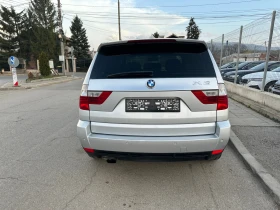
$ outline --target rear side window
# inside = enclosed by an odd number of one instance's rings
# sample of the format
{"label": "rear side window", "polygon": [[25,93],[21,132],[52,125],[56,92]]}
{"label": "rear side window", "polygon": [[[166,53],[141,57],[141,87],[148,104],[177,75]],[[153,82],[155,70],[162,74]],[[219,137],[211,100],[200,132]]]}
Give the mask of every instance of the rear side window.
{"label": "rear side window", "polygon": [[124,74],[125,73],[131,74],[130,78],[138,78],[141,73],[149,72],[149,76],[146,78],[173,78],[196,77],[214,77],[216,76],[214,68],[207,49],[204,44],[196,43],[173,42],[171,43],[130,43],[114,45],[102,46],[99,51],[91,73],[91,79],[101,79],[112,78],[112,75]]}
{"label": "rear side window", "polygon": [[258,65],[262,63],[261,62],[259,63],[251,63],[247,65],[249,66],[246,66],[248,70],[249,69],[253,68],[253,67]]}

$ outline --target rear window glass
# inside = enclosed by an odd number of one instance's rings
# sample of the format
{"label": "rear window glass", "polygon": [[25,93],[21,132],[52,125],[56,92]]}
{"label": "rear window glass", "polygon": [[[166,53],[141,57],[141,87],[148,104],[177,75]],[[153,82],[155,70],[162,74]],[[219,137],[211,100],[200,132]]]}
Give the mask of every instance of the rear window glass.
{"label": "rear window glass", "polygon": [[252,63],[248,64],[247,68],[248,66],[248,69],[250,69],[262,63],[260,61],[259,63],[255,62],[256,63]]}
{"label": "rear window glass", "polygon": [[[124,44],[104,46],[99,50],[91,75],[91,79],[101,79],[112,78],[112,75],[127,73],[133,75],[128,78],[138,78],[139,74],[134,74],[139,72],[141,73],[148,72],[152,73],[146,78],[171,78],[194,77],[215,77],[215,71],[207,49],[204,44],[198,43],[146,43],[144,44],[129,43]],[[118,79],[122,77],[114,77]]]}

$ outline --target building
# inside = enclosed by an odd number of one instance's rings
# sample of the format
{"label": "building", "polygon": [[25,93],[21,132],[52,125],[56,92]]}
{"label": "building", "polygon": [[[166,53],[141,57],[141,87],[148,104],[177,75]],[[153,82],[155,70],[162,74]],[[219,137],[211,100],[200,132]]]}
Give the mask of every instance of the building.
{"label": "building", "polygon": [[[266,60],[266,53],[243,53],[239,54],[239,61],[257,61]],[[223,57],[222,60],[222,64],[225,64],[231,62],[236,62],[237,60],[237,53],[235,53],[228,56]],[[276,61],[279,59],[275,56],[271,55],[270,56],[269,60],[272,61]]]}

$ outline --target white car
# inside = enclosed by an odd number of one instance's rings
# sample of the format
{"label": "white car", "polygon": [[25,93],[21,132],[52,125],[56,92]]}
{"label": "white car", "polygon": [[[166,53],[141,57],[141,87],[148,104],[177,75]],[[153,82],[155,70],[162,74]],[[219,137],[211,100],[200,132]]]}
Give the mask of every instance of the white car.
{"label": "white car", "polygon": [[[264,72],[256,72],[258,73],[254,73],[246,75],[242,77],[241,83],[249,87],[255,88],[257,89],[261,89],[263,80]],[[269,91],[275,83],[279,80],[280,80],[280,67],[277,68],[267,73],[265,85],[264,91]]]}

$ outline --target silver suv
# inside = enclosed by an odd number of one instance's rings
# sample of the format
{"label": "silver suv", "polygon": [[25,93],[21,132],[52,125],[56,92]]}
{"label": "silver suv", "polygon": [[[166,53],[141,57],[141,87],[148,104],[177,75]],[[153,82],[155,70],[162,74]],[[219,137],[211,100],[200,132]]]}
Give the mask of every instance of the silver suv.
{"label": "silver suv", "polygon": [[141,160],[177,160],[200,159],[214,160],[219,159],[228,142],[230,133],[230,124],[228,120],[228,100],[226,90],[218,68],[211,53],[203,41],[179,39],[151,39],[147,40],[132,40],[101,44],[90,66],[82,86],[80,97],[79,121],[77,125],[77,134],[85,151],[92,157],[107,159],[107,162],[114,162],[118,159]]}

